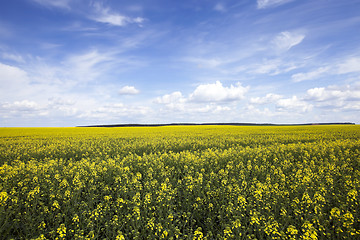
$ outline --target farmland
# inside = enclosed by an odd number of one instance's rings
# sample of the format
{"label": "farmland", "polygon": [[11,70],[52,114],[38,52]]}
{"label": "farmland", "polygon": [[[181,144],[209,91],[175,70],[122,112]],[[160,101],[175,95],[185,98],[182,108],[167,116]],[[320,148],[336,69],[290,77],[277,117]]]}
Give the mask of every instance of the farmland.
{"label": "farmland", "polygon": [[270,127],[250,126],[187,126],[112,128],[0,128],[0,236],[4,239],[208,239],[360,239],[360,126],[339,125],[335,126],[274,126]]}

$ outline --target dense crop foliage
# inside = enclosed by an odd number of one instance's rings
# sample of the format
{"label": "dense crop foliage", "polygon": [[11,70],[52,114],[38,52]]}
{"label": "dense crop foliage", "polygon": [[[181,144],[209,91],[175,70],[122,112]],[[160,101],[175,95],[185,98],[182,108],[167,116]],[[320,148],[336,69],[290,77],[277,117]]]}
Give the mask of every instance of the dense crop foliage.
{"label": "dense crop foliage", "polygon": [[184,127],[138,128],[92,128],[0,129],[0,235],[2,239],[221,239],[360,239],[360,126],[240,127],[218,126]]}

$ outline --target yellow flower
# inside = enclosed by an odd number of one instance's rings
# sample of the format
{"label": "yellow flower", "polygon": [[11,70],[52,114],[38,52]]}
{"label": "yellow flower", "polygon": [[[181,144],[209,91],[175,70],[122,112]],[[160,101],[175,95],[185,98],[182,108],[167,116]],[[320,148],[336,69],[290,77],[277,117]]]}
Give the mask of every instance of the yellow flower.
{"label": "yellow flower", "polygon": [[305,221],[303,225],[302,226],[303,234],[301,235],[301,239],[308,240],[314,240],[318,239],[316,230],[313,226],[309,221]]}
{"label": "yellow flower", "polygon": [[295,239],[295,237],[298,233],[298,230],[292,225],[290,225],[287,229],[286,233],[289,235],[290,239]]}
{"label": "yellow flower", "polygon": [[118,232],[120,233],[116,236],[116,240],[125,240],[125,238],[123,234],[121,233],[123,232]]}
{"label": "yellow flower", "polygon": [[202,228],[200,227],[198,227],[195,231],[194,233],[193,240],[200,240],[204,239],[202,231]]}
{"label": "yellow flower", "polygon": [[72,219],[74,223],[78,223],[79,222],[79,218],[77,214],[76,213]]}
{"label": "yellow flower", "polygon": [[65,224],[61,224],[59,228],[57,228],[57,232],[61,240],[62,239],[66,237],[66,229]]}
{"label": "yellow flower", "polygon": [[55,200],[52,205],[53,207],[53,209],[60,209],[60,206],[57,200]]}
{"label": "yellow flower", "polygon": [[335,219],[340,218],[340,214],[341,214],[340,210],[336,207],[334,208],[332,208],[330,212],[332,218],[337,218]]}
{"label": "yellow flower", "polygon": [[0,194],[0,206],[6,205],[5,204],[8,198],[8,196],[7,192],[2,191]]}

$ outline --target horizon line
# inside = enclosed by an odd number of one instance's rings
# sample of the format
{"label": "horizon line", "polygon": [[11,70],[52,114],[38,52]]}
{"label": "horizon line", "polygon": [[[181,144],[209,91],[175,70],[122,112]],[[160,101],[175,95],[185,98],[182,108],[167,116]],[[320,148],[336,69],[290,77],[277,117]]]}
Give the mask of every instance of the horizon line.
{"label": "horizon line", "polygon": [[232,123],[153,123],[145,124],[135,123],[113,124],[99,124],[93,125],[75,126],[78,127],[150,127],[171,126],[210,126],[212,125],[217,126],[215,125],[224,126],[300,126],[321,125],[356,125],[355,123],[351,122],[341,122],[319,123],[300,123],[286,124],[264,123],[240,123],[234,122]]}

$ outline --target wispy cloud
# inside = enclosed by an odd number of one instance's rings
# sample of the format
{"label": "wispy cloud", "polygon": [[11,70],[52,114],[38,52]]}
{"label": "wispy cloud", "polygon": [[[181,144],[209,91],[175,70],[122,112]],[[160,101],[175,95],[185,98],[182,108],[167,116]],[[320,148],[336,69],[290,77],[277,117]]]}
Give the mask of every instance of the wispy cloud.
{"label": "wispy cloud", "polygon": [[339,74],[343,74],[355,72],[360,72],[360,57],[351,57],[342,62],[337,65],[337,73]]}
{"label": "wispy cloud", "polygon": [[50,50],[58,48],[62,46],[61,44],[51,43],[46,42],[42,42],[41,44],[40,42],[40,47],[47,50]]}
{"label": "wispy cloud", "polygon": [[63,28],[62,30],[64,31],[68,31],[85,32],[94,32],[99,30],[99,28],[93,26],[85,25],[84,23],[78,22],[74,22],[69,25]]}
{"label": "wispy cloud", "polygon": [[[0,82],[2,86],[6,86],[6,87],[9,91],[9,88],[22,86],[29,81],[28,74],[23,70],[17,67],[8,65],[6,64],[0,63]],[[1,89],[5,90],[5,87]]]}
{"label": "wispy cloud", "polygon": [[227,63],[228,62],[218,58],[210,58],[192,57],[188,57],[183,59],[185,61],[194,64],[194,66],[198,67],[199,68],[215,68],[219,66]]}
{"label": "wispy cloud", "polygon": [[305,36],[306,35],[295,32],[284,31],[284,32],[279,33],[273,40],[272,42],[274,45],[276,49],[286,51],[297,45],[301,43],[305,37]]}
{"label": "wispy cloud", "polygon": [[[96,2],[90,5],[93,7],[93,13],[89,12],[84,12],[87,18],[91,19],[97,22],[103,23],[115,26],[124,26],[131,23],[135,23],[141,25],[145,19],[140,17],[130,17],[116,12],[109,7],[105,7],[101,2]],[[46,7],[52,7],[64,9],[71,10],[71,0],[31,0],[39,4]],[[75,29],[84,29],[74,26],[72,27]]]}
{"label": "wispy cloud", "polygon": [[71,56],[65,61],[65,65],[71,69],[71,73],[76,79],[86,81],[90,81],[97,78],[107,67],[106,63],[110,63],[113,59],[113,55],[111,53],[101,52],[97,50],[92,50],[81,54],[75,54]]}
{"label": "wispy cloud", "polygon": [[20,111],[31,112],[35,110],[38,110],[39,108],[38,104],[36,102],[27,100],[23,100],[21,101],[16,101],[12,103],[6,103],[2,105],[3,108],[7,108],[12,110],[10,111]]}
{"label": "wispy cloud", "polygon": [[[126,105],[122,103],[114,103],[116,104],[112,104],[104,105],[100,107],[84,111],[78,116],[79,118],[92,119],[100,120],[104,121],[105,118],[107,122],[109,120],[113,121],[115,120],[119,121],[119,117],[124,120],[133,118],[140,119],[144,116],[148,114],[149,114],[150,109],[148,107],[142,106],[130,105]],[[125,121],[120,121],[123,122]]]}
{"label": "wispy cloud", "polygon": [[281,5],[292,1],[294,0],[257,0],[257,5],[258,9],[263,9],[276,6]]}
{"label": "wispy cloud", "polygon": [[1,56],[4,59],[14,61],[19,63],[23,63],[25,62],[22,56],[16,54],[6,53],[2,53]]}
{"label": "wispy cloud", "polygon": [[224,4],[222,3],[218,3],[214,6],[214,10],[222,13],[226,12],[227,10]]}
{"label": "wispy cloud", "polygon": [[33,61],[23,69],[29,77],[29,81],[36,85],[51,86],[56,86],[63,90],[68,90],[75,86],[83,85],[85,83],[89,83],[95,80],[103,73],[105,73],[108,68],[107,64],[110,59],[110,57],[105,54],[101,54],[96,50],[92,50],[81,54],[73,54],[64,57],[56,64],[46,61],[46,59],[37,58],[33,58]]}
{"label": "wispy cloud", "polygon": [[320,77],[327,73],[330,69],[329,67],[321,67],[317,69],[316,70],[304,73],[297,73],[292,75],[291,78],[293,82],[299,82],[307,80],[312,80]]}
{"label": "wispy cloud", "polygon": [[326,75],[339,75],[343,74],[360,73],[360,57],[346,57],[342,59],[331,63],[328,63],[324,66],[318,68],[314,70],[306,72],[302,72],[298,73],[292,75],[291,78],[293,82],[300,82],[308,80],[312,80],[317,79]]}
{"label": "wispy cloud", "polygon": [[95,10],[95,14],[91,17],[94,20],[98,22],[107,24],[115,26],[119,26],[121,27],[126,25],[130,23],[135,23],[140,24],[146,19],[139,17],[129,17],[115,12],[109,8],[108,7],[104,7],[103,5],[99,3],[95,3],[94,6]]}
{"label": "wispy cloud", "polygon": [[282,60],[281,58],[276,58],[274,59],[266,59],[262,61],[264,62],[254,64],[249,66],[248,68],[249,68],[248,72],[252,74],[268,74],[272,76],[277,75],[282,73],[286,73],[295,69],[299,67],[299,65],[292,62]]}
{"label": "wispy cloud", "polygon": [[70,8],[69,2],[70,4],[70,0],[31,0],[41,5],[48,7],[54,7],[68,9]]}
{"label": "wispy cloud", "polygon": [[259,105],[273,103],[277,101],[278,100],[282,99],[282,96],[277,94],[269,93],[264,97],[255,97],[250,99],[250,103],[255,104],[261,104]]}
{"label": "wispy cloud", "polygon": [[93,81],[98,80],[105,81],[105,78],[111,77],[111,71],[122,72],[135,68],[141,65],[142,63],[136,59],[130,56],[126,56],[126,54],[122,52],[127,50],[132,47],[124,47],[124,49],[93,49],[86,51],[82,53],[78,53],[67,56],[62,62],[61,66],[54,66],[57,70],[57,75],[64,79],[67,79],[67,81],[72,81],[75,83],[88,83]]}

